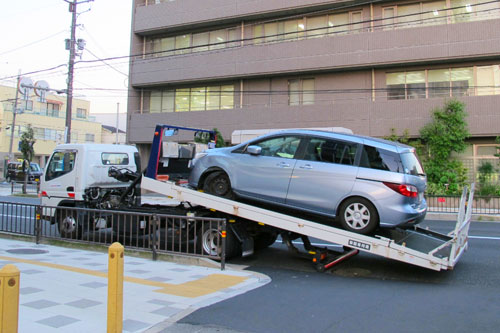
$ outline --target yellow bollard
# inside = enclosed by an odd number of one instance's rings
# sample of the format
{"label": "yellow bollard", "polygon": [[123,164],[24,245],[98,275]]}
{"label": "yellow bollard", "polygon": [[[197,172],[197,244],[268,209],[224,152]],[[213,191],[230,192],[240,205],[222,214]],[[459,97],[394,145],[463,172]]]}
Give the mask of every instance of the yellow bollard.
{"label": "yellow bollard", "polygon": [[6,264],[0,271],[0,332],[5,333],[14,333],[18,331],[18,321],[19,299],[19,294],[20,272],[16,266],[11,264]]}
{"label": "yellow bollard", "polygon": [[121,333],[123,325],[123,292],[124,270],[124,248],[120,243],[116,242],[108,248],[108,298],[107,321],[107,333]]}

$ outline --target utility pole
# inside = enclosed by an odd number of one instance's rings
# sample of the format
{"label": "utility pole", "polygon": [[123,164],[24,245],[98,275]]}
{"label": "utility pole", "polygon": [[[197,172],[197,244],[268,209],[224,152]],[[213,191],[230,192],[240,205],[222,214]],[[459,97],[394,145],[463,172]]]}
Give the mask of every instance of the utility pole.
{"label": "utility pole", "polygon": [[69,10],[72,14],[71,29],[71,36],[69,42],[67,42],[67,48],[69,47],[70,54],[69,55],[68,73],[67,84],[67,95],[66,112],[65,135],[65,143],[71,143],[71,131],[72,111],[73,89],[74,63],[75,63],[76,47],[77,43],[75,35],[76,33],[77,9],[77,5],[82,3],[91,2],[94,0],[79,1],[75,0],[71,2],[68,0],[63,0],[69,4]]}
{"label": "utility pole", "polygon": [[13,116],[11,128],[10,146],[9,149],[9,161],[13,161],[13,147],[14,135],[16,118],[18,102],[19,91],[20,87],[21,75],[20,77],[21,71],[20,69],[19,71],[17,81],[15,98],[13,110],[12,109]]}

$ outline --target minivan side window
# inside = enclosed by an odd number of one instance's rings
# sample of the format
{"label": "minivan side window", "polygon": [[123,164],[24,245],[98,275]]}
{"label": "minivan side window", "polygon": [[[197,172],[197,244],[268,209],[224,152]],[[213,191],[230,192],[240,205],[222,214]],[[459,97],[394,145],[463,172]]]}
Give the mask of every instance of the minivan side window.
{"label": "minivan side window", "polygon": [[383,149],[370,146],[364,145],[362,149],[361,157],[360,162],[360,167],[370,168],[375,169],[388,171],[400,173],[403,173],[403,168],[402,163],[400,157],[398,153],[393,152]]}
{"label": "minivan side window", "polygon": [[257,143],[250,144],[262,147],[261,156],[268,156],[288,158],[293,158],[298,148],[300,141],[300,137],[290,136],[282,136],[278,137],[274,137]]}
{"label": "minivan side window", "polygon": [[306,160],[349,165],[353,166],[357,148],[357,144],[328,139],[318,138],[311,138],[306,147],[303,159]]}
{"label": "minivan side window", "polygon": [[45,176],[45,180],[48,181],[57,178],[70,172],[73,171],[76,154],[76,152],[55,152],[52,156],[47,167],[47,171]]}

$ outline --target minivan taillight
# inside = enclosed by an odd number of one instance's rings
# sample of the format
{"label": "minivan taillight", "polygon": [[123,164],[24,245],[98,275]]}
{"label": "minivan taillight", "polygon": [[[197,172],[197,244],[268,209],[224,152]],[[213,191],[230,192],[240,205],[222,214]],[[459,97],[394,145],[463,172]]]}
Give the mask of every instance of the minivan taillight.
{"label": "minivan taillight", "polygon": [[412,198],[418,196],[418,189],[414,186],[413,185],[399,184],[394,183],[384,182],[384,186],[385,185],[401,195]]}

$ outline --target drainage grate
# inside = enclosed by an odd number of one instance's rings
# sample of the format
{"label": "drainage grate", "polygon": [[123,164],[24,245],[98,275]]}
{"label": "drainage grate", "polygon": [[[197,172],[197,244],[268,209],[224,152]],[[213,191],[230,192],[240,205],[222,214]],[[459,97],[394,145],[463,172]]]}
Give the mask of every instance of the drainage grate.
{"label": "drainage grate", "polygon": [[20,248],[18,249],[6,250],[6,252],[14,254],[44,254],[49,252],[46,250],[37,249],[27,248]]}

